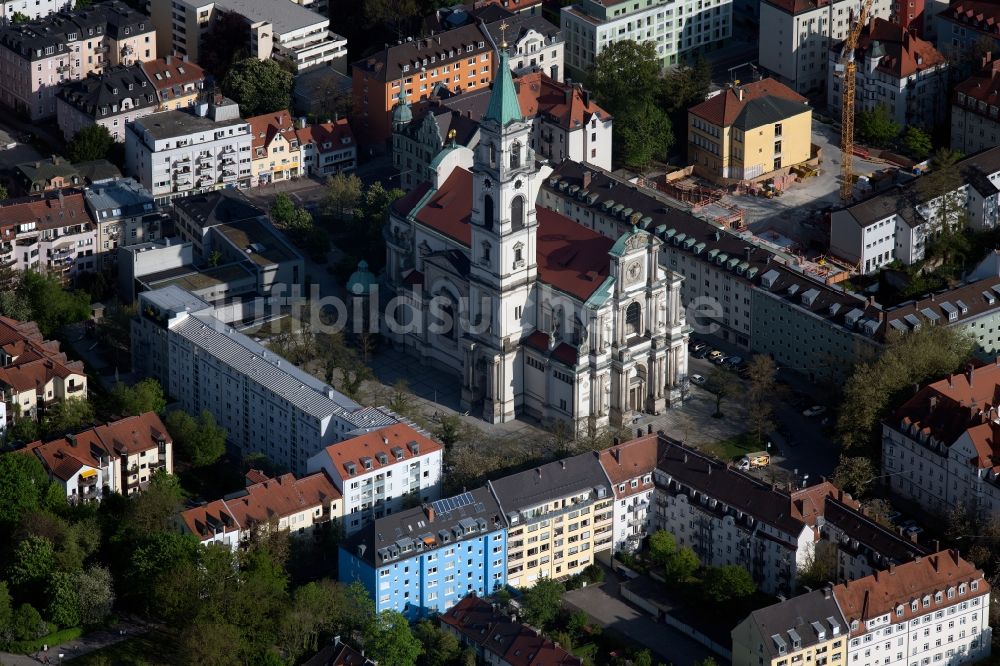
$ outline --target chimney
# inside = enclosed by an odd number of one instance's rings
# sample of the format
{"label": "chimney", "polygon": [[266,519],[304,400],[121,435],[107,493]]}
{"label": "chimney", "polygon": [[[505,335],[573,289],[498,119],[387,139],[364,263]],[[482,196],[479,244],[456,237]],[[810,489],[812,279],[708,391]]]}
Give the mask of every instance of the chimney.
{"label": "chimney", "polygon": [[423,508],[427,517],[428,522],[433,522],[435,519],[435,510],[431,504],[425,504]]}
{"label": "chimney", "polygon": [[616,446],[612,450],[612,455],[615,461],[620,464],[620,448]]}
{"label": "chimney", "polygon": [[933,543],[934,545],[934,551],[939,553],[940,549],[940,541],[936,539],[935,539]]}
{"label": "chimney", "polygon": [[830,599],[832,595],[832,591],[831,587],[827,586],[826,585],[823,589],[823,595],[825,599]]}
{"label": "chimney", "polygon": [[652,424],[650,423],[651,424],[647,424],[647,435],[651,435],[653,431],[652,430]]}
{"label": "chimney", "polygon": [[636,432],[636,436],[637,438],[642,437],[643,433],[642,429],[641,428],[637,428]]}
{"label": "chimney", "polygon": [[932,412],[936,409],[938,402],[938,396],[935,395],[930,397],[930,411]]}
{"label": "chimney", "polygon": [[742,87],[737,87],[737,93],[739,101],[742,102],[744,98],[744,92]]}
{"label": "chimney", "polygon": [[[581,184],[582,188],[586,189],[590,186],[592,177],[592,172],[589,170],[584,170],[582,176],[582,180]],[[1000,363],[1000,357],[998,357],[998,363]]]}
{"label": "chimney", "polygon": [[542,472],[540,467],[539,467],[535,470],[538,478],[541,478],[542,476]]}
{"label": "chimney", "polygon": [[683,462],[686,464],[688,461],[688,456],[686,452],[683,455]]}
{"label": "chimney", "polygon": [[572,86],[568,85],[564,87],[564,100],[567,105],[571,104],[572,98]]}
{"label": "chimney", "polygon": [[173,59],[172,55],[169,54],[165,56],[165,64],[167,65],[171,65]]}
{"label": "chimney", "polygon": [[894,575],[895,571],[895,564],[890,562],[888,569],[890,575]]}
{"label": "chimney", "polygon": [[618,436],[614,436],[616,437],[613,437],[613,445],[616,446],[620,445],[620,439]]}
{"label": "chimney", "polygon": [[950,374],[948,380],[949,384],[949,389],[954,389],[954,375]]}
{"label": "chimney", "polygon": [[566,469],[565,459],[561,459],[560,462],[561,469],[564,470]]}
{"label": "chimney", "polygon": [[966,375],[970,389],[973,385],[974,365],[968,364],[966,368]]}

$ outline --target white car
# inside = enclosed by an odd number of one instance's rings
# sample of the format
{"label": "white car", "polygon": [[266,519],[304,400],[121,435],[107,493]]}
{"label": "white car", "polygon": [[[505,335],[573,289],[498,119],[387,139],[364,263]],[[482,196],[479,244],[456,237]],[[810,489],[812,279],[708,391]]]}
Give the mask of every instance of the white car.
{"label": "white car", "polygon": [[817,405],[810,407],[803,411],[803,415],[807,417],[811,417],[818,416],[826,412],[827,408],[821,405]]}
{"label": "white car", "polygon": [[693,374],[689,376],[689,381],[696,386],[700,386],[704,385],[707,381],[705,377],[699,374]]}

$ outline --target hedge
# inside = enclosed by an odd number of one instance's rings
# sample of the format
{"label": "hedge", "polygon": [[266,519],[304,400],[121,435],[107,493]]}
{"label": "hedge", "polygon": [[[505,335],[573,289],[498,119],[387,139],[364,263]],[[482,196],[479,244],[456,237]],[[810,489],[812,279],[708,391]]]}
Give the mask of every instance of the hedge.
{"label": "hedge", "polygon": [[6,649],[12,653],[27,654],[37,652],[47,645],[51,648],[76,639],[83,635],[83,629],[80,627],[73,627],[54,632],[40,638],[36,639],[21,641],[13,641],[7,644]]}

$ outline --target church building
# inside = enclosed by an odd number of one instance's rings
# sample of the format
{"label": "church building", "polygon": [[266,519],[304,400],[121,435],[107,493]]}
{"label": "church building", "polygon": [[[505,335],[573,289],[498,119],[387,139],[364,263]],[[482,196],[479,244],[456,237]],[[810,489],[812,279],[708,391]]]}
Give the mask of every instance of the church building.
{"label": "church building", "polygon": [[522,116],[503,45],[499,53],[500,63],[470,170],[449,163],[447,148],[436,160],[437,176],[395,202],[386,228],[388,297],[382,330],[396,345],[419,357],[428,364],[453,371],[461,383],[462,408],[492,423],[508,421],[523,413],[547,423],[563,421],[578,435],[628,425],[639,413],[655,414],[681,402],[687,391],[687,329],[681,297],[681,277],[659,264],[661,240],[635,226],[615,241],[537,203],[539,187],[552,170],[531,148],[531,121]]}

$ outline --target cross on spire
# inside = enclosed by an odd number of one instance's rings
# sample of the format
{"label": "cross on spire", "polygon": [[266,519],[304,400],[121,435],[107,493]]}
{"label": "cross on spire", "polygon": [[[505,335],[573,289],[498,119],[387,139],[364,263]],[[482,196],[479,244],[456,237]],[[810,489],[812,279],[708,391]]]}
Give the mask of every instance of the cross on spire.
{"label": "cross on spire", "polygon": [[505,20],[500,24],[499,29],[501,33],[501,48],[506,49],[508,45],[507,44],[505,36],[506,30],[510,27]]}

